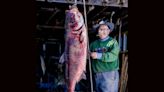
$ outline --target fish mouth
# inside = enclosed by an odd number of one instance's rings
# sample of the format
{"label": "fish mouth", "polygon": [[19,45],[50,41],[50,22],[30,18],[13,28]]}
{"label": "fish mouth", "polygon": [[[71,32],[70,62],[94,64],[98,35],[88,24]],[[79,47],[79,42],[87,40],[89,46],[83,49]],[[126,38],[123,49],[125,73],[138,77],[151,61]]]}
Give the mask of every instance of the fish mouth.
{"label": "fish mouth", "polygon": [[77,31],[81,30],[84,24],[83,24],[76,30],[73,31]]}

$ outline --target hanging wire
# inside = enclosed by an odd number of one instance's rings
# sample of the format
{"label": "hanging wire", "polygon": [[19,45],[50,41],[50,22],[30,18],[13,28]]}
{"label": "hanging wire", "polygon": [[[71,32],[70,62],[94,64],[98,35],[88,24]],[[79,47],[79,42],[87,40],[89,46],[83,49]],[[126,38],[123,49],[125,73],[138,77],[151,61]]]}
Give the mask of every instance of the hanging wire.
{"label": "hanging wire", "polygon": [[[92,76],[91,63],[90,54],[88,54],[89,64],[90,77],[91,91],[92,92],[93,92],[93,85]],[[86,29],[87,31],[88,29],[87,22],[86,9],[85,0],[83,0],[84,14],[85,21]],[[89,47],[89,42],[88,31],[86,32],[87,34],[88,43],[87,46],[87,51],[90,52]]]}

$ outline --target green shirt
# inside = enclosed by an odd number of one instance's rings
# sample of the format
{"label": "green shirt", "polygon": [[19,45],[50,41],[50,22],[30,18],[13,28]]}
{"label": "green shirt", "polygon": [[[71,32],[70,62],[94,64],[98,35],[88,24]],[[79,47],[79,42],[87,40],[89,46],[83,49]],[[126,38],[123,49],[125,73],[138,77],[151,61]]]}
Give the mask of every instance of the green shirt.
{"label": "green shirt", "polygon": [[110,37],[108,39],[104,41],[98,40],[95,41],[90,44],[90,50],[91,52],[95,52],[102,53],[102,58],[100,59],[92,59],[92,66],[93,70],[95,73],[100,72],[104,72],[108,71],[117,70],[119,69],[119,49],[120,51],[119,47],[118,42],[114,39]]}

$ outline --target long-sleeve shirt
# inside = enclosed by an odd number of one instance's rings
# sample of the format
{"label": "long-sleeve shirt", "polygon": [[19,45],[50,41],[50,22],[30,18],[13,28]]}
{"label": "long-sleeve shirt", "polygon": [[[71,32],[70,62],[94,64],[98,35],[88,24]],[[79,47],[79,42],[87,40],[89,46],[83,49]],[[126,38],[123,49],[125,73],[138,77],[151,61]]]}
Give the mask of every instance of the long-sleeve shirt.
{"label": "long-sleeve shirt", "polygon": [[93,70],[95,73],[100,72],[105,72],[114,70],[118,70],[119,68],[119,46],[117,41],[111,37],[107,37],[106,39],[101,40],[97,40],[91,43],[90,46],[90,51],[93,52],[97,52],[98,54],[98,58],[96,59],[92,59],[92,66]]}

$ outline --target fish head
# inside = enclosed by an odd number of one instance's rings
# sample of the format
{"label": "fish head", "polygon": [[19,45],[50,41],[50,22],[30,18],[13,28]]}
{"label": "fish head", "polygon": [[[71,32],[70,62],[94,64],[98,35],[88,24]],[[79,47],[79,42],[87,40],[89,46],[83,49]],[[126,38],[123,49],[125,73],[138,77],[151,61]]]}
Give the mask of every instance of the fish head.
{"label": "fish head", "polygon": [[72,31],[76,31],[83,26],[84,22],[82,14],[79,12],[78,8],[74,6],[75,7],[72,7],[68,10],[66,12],[66,17],[67,25]]}

